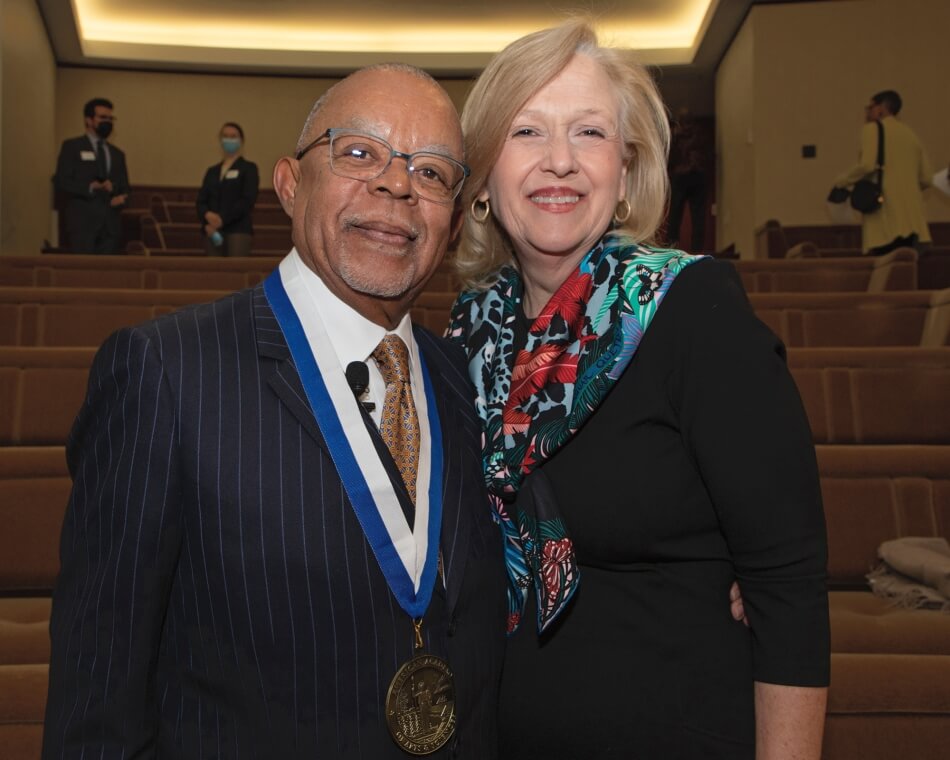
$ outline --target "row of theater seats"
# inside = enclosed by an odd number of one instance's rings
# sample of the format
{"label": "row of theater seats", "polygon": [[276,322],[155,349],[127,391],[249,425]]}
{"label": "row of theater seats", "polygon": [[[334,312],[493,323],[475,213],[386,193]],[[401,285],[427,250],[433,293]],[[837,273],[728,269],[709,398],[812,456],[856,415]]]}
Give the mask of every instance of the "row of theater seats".
{"label": "row of theater seats", "polygon": [[[127,254],[184,257],[205,255],[204,236],[196,212],[197,187],[137,186],[131,192],[126,206],[121,213],[120,250]],[[290,220],[279,203],[273,189],[261,189],[252,214],[254,232],[252,256],[282,256],[291,247],[291,231]]]}
{"label": "row of theater seats", "polygon": [[[755,231],[754,254],[757,259],[816,258],[835,258],[860,257],[862,250],[861,226],[857,225],[808,225],[784,226],[777,220],[769,220]],[[932,241],[922,252],[918,264],[918,276],[921,289],[936,289],[950,287],[950,222],[929,224]]]}
{"label": "row of theater seats", "polygon": [[[947,365],[950,348],[906,347],[789,349],[788,359],[792,374],[801,392],[816,444],[869,444],[903,442],[934,444],[949,443],[947,425],[950,418],[946,401],[950,396],[950,369]],[[87,373],[96,349],[92,347],[27,347],[0,345],[0,446],[55,445],[63,442],[85,393]]]}
{"label": "row of theater seats", "polygon": [[[133,324],[197,300],[209,300],[232,289],[222,281],[258,278],[259,262],[249,257],[253,271],[244,273],[234,270],[208,273],[208,277],[200,277],[197,270],[190,272],[187,280],[203,289],[181,287],[186,278],[181,274],[153,273],[153,280],[166,278],[179,284],[178,290],[113,287],[0,286],[0,345],[37,346],[70,346],[97,345],[116,324]],[[939,291],[900,291],[824,293],[751,293],[749,297],[758,315],[791,347],[858,346],[945,346],[950,319],[950,288]],[[456,293],[429,289],[417,299],[413,317],[432,330],[441,331]],[[439,282],[449,281],[449,274],[439,272]]]}
{"label": "row of theater seats", "polygon": [[[209,278],[207,262],[186,257],[175,260],[158,257],[148,261],[110,257],[99,259],[87,256],[47,254],[38,262],[34,256],[6,258],[5,275],[1,285],[22,285],[68,287],[106,287],[160,289],[201,289],[241,287],[255,282],[273,267],[273,262],[265,259],[250,261],[218,260],[213,267],[215,278]],[[915,252],[903,249],[881,258],[857,257],[823,262],[821,266],[807,259],[755,260],[737,260],[733,261],[747,292],[871,292],[918,289],[918,266]],[[428,286],[430,292],[454,292],[453,283],[447,279],[448,267],[444,266]]]}
{"label": "row of theater seats", "polygon": [[[950,347],[950,291],[919,291],[916,254],[898,252],[882,259],[811,259],[736,261],[758,315],[787,341],[789,365],[801,392],[815,436],[829,536],[833,663],[824,756],[828,760],[875,760],[900,756],[930,760],[945,757],[950,735],[950,616],[931,611],[893,609],[869,593],[863,577],[876,562],[876,547],[886,539],[909,535],[950,537]],[[57,572],[58,534],[69,489],[62,442],[83,395],[86,376],[95,348],[111,330],[257,282],[274,266],[274,259],[227,260],[179,257],[45,256],[0,258],[0,522],[0,672],[0,756],[14,760],[38,757],[47,674],[49,593]],[[456,289],[448,268],[439,271],[417,305],[414,317],[434,330],[441,330]]]}

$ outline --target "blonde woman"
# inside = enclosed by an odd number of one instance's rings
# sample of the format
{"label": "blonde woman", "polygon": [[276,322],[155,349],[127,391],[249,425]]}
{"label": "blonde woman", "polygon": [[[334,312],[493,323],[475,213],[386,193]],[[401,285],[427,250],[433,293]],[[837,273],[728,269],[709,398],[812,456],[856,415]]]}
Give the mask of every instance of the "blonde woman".
{"label": "blonde woman", "polygon": [[[601,47],[587,24],[573,21],[513,42],[490,63],[471,93],[462,117],[471,176],[463,191],[467,214],[457,265],[468,287],[454,307],[450,335],[465,347],[484,430],[483,465],[498,521],[504,530],[509,581],[509,646],[501,692],[501,757],[527,758],[819,758],[829,666],[824,524],[811,434],[779,340],[755,318],[730,265],[650,245],[666,207],[669,130],[665,108],[648,73],[618,51]],[[750,628],[729,615],[730,588],[738,580]]]}

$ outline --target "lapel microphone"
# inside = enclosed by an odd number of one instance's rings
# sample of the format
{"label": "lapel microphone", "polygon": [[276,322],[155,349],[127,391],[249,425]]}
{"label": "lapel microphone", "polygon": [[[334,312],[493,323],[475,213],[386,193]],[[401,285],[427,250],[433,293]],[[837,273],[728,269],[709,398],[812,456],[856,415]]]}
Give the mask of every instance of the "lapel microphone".
{"label": "lapel microphone", "polygon": [[346,379],[356,398],[367,412],[371,412],[376,408],[374,403],[361,400],[369,385],[369,373],[367,364],[362,361],[353,361],[346,366],[345,373]]}

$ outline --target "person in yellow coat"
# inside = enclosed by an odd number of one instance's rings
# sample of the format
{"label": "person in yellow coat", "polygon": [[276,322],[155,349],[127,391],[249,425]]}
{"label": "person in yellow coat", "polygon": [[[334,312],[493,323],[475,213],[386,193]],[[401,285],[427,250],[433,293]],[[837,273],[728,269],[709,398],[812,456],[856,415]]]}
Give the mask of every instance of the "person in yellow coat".
{"label": "person in yellow coat", "polygon": [[861,129],[861,152],[859,162],[837,180],[836,187],[849,187],[875,171],[878,147],[878,132],[875,122],[882,124],[884,134],[883,205],[877,211],[862,215],[862,237],[864,254],[882,255],[903,246],[918,248],[922,244],[929,243],[931,239],[924,212],[922,190],[931,184],[932,170],[917,135],[905,124],[896,118],[902,108],[902,100],[897,92],[888,90],[877,93],[865,109],[867,122]]}

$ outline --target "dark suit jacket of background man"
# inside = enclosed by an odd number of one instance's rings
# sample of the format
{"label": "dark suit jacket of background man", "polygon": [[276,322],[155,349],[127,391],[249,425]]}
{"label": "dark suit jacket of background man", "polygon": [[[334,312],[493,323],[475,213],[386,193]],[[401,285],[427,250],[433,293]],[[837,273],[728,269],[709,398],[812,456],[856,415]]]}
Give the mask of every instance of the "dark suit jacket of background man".
{"label": "dark suit jacket of background man", "polygon": [[[88,394],[67,444],[74,484],[61,542],[62,571],[54,594],[50,682],[43,758],[120,757],[279,759],[365,758],[371,760],[407,757],[388,736],[382,708],[391,677],[413,654],[412,624],[390,593],[330,459],[285,340],[260,285],[211,304],[189,308],[113,335],[99,351],[91,372]],[[495,708],[504,641],[505,601],[502,544],[484,495],[472,391],[460,350],[418,327],[414,333],[432,377],[444,441],[444,513],[441,540],[446,587],[438,582],[423,627],[427,651],[447,658],[456,676],[457,736],[434,757],[492,758],[496,751]],[[387,453],[383,458],[393,478],[400,477]],[[380,452],[386,448],[373,429]]]}
{"label": "dark suit jacket of background man", "polygon": [[66,196],[64,209],[67,239],[64,246],[71,252],[84,253],[116,253],[120,240],[121,227],[120,223],[121,207],[111,207],[110,200],[114,196],[127,194],[130,189],[124,152],[109,142],[108,147],[111,160],[106,177],[113,182],[112,194],[102,191],[90,192],[89,185],[99,178],[96,160],[83,160],[82,154],[94,153],[93,144],[87,135],[63,141],[58,158],[55,179],[56,189]]}

